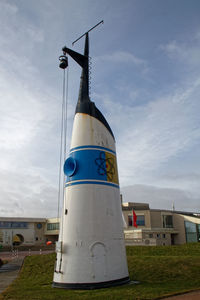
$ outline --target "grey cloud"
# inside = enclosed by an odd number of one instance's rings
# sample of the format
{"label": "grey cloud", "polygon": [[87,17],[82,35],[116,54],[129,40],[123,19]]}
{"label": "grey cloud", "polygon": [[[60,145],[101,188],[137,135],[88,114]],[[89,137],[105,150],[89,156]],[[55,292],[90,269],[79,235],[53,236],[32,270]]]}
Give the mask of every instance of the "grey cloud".
{"label": "grey cloud", "polygon": [[200,174],[196,172],[197,173],[191,173],[175,174],[166,174],[162,176],[161,177],[161,178],[166,179],[172,180],[176,179],[181,180],[198,181],[200,181]]}
{"label": "grey cloud", "polygon": [[6,171],[2,172],[1,170],[0,175],[1,196],[0,209],[0,216],[18,216],[23,217],[27,216],[32,217],[53,217],[57,216],[57,195],[58,195],[56,186],[44,178],[39,173],[34,175],[30,173],[18,172],[17,173],[13,172]]}
{"label": "grey cloud", "polygon": [[137,202],[150,203],[150,208],[159,209],[172,209],[173,202],[175,206],[175,210],[184,211],[189,211],[200,212],[200,197],[194,197],[190,192],[178,189],[168,188],[162,188],[153,186],[143,185],[133,185],[131,186],[127,186],[120,189],[122,193],[124,202]]}
{"label": "grey cloud", "polygon": [[[198,37],[199,35],[199,31],[198,33],[193,35],[191,39],[190,43],[180,42],[175,40],[171,41],[167,44],[163,45],[160,46],[160,49],[166,53],[171,59],[179,61],[185,65],[185,64],[190,65],[195,68],[200,66],[200,62],[199,51],[200,41]],[[193,43],[193,39],[196,39],[195,44]]]}

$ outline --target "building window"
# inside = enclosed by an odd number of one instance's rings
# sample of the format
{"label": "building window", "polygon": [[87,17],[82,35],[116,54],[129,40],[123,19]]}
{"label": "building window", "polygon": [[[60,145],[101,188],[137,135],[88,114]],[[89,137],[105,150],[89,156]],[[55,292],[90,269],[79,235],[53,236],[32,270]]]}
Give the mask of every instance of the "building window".
{"label": "building window", "polygon": [[[137,226],[145,226],[145,216],[144,215],[141,215],[137,216],[137,221],[136,222]],[[133,226],[133,216],[128,216],[128,226]]]}
{"label": "building window", "polygon": [[160,238],[160,234],[157,234],[157,238]]}
{"label": "building window", "polygon": [[161,237],[166,238],[166,235],[164,234],[161,235],[163,236]]}
{"label": "building window", "polygon": [[187,221],[185,221],[185,225],[186,239],[187,243],[196,242],[198,241],[197,225],[194,223]]}
{"label": "building window", "polygon": [[137,216],[137,222],[136,222],[138,226],[145,226],[145,219],[144,215],[141,215]]}
{"label": "building window", "polygon": [[163,228],[173,228],[173,220],[172,215],[163,215]]}
{"label": "building window", "polygon": [[42,224],[40,223],[38,223],[37,226],[38,229],[41,229],[42,228]]}
{"label": "building window", "polygon": [[151,234],[153,233],[149,234],[149,238],[153,238],[153,234]]}
{"label": "building window", "polygon": [[26,222],[14,222],[10,221],[12,222],[5,221],[1,221],[0,224],[0,228],[8,228],[6,229],[13,228],[21,228],[25,229],[23,228],[28,228],[28,223]]}
{"label": "building window", "polygon": [[133,226],[133,216],[128,216],[128,226]]}
{"label": "building window", "polygon": [[47,226],[47,230],[59,230],[59,223],[48,223]]}

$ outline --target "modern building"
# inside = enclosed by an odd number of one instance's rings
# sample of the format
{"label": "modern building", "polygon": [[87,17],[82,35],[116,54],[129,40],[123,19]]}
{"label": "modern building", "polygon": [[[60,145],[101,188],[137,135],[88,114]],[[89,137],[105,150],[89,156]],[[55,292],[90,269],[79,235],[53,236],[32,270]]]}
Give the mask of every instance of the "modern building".
{"label": "modern building", "polygon": [[[150,209],[148,203],[133,203],[129,202],[122,204],[122,208],[125,227],[124,230],[125,241],[127,245],[175,245],[193,242],[200,242],[200,214],[196,213],[154,209]],[[58,240],[59,228],[59,218],[51,218],[47,219],[43,218],[14,218],[0,217],[0,244],[7,246],[16,245],[39,245],[44,244],[48,241],[52,241],[53,243]]]}
{"label": "modern building", "polygon": [[198,214],[187,212],[183,212],[166,210],[154,209],[150,209],[148,204],[144,203],[132,203],[128,202],[122,204],[123,215],[126,223],[126,227],[124,230],[126,244],[131,245],[175,245],[187,243],[192,242],[200,242],[200,214]]}

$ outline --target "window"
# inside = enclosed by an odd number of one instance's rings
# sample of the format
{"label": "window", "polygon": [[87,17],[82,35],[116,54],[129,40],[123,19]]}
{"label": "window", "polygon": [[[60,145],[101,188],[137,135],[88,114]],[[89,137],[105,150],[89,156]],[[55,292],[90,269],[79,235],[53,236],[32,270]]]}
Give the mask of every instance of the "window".
{"label": "window", "polygon": [[37,226],[38,229],[41,229],[42,228],[42,224],[40,223],[38,223]]}
{"label": "window", "polygon": [[14,222],[10,221],[12,222],[5,221],[1,221],[0,224],[0,228],[9,228],[7,229],[12,228],[28,228],[28,223],[26,222]]}
{"label": "window", "polygon": [[11,222],[8,222],[4,221],[6,222],[2,221],[0,223],[0,228],[11,228]]}
{"label": "window", "polygon": [[187,243],[193,242],[197,242],[198,241],[197,236],[197,228],[196,224],[188,221],[185,221],[185,225],[186,239]]}
{"label": "window", "polygon": [[163,228],[173,228],[173,220],[172,215],[163,215]]}
{"label": "window", "polygon": [[166,235],[164,234],[161,235],[163,236],[161,237],[166,238]]}
{"label": "window", "polygon": [[160,238],[160,234],[157,234],[157,238]]}
{"label": "window", "polygon": [[145,226],[145,219],[144,215],[139,215],[138,217],[137,215],[137,220],[136,224],[139,226]]}
{"label": "window", "polygon": [[[137,216],[137,221],[136,222],[137,226],[145,226],[145,219],[144,215],[141,215]],[[128,226],[133,226],[133,216],[128,216]]]}
{"label": "window", "polygon": [[59,230],[59,223],[48,223],[47,226],[47,230]]}
{"label": "window", "polygon": [[153,238],[153,234],[151,234],[153,233],[149,234],[149,238]]}
{"label": "window", "polygon": [[133,226],[133,216],[128,216],[128,226]]}

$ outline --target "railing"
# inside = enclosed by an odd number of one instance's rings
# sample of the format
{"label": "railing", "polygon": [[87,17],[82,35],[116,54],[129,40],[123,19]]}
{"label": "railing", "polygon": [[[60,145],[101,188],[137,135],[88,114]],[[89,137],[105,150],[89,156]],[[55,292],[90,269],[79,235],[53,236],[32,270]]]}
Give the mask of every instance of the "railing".
{"label": "railing", "polygon": [[132,238],[128,239],[127,237],[125,240],[125,244],[127,245],[131,245],[129,246],[134,245],[143,246],[156,245],[156,240],[155,238],[149,239]]}

